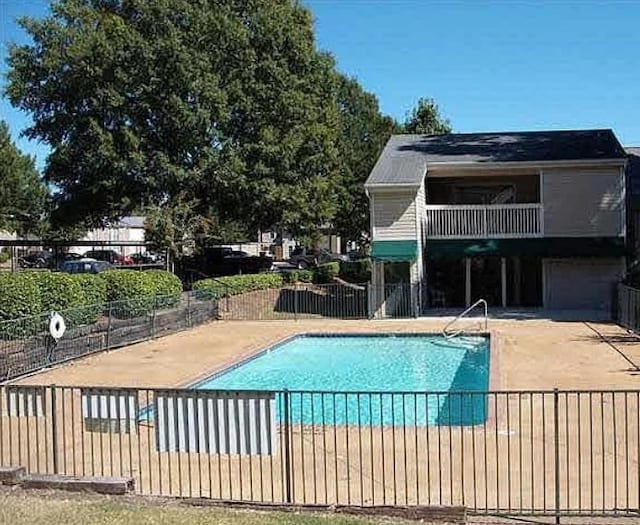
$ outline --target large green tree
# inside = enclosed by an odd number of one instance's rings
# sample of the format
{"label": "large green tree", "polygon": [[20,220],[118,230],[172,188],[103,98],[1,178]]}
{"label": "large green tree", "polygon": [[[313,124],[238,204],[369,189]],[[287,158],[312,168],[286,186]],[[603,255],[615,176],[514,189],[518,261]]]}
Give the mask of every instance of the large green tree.
{"label": "large green tree", "polygon": [[440,110],[434,99],[430,98],[420,98],[414,108],[407,115],[403,124],[402,129],[404,133],[415,134],[434,135],[438,135],[451,133],[452,129],[449,121],[440,114]]}
{"label": "large green tree", "polygon": [[47,202],[48,192],[36,168],[33,157],[22,154],[11,138],[8,126],[5,122],[0,121],[0,229],[18,232],[22,234],[36,231],[41,223]]}
{"label": "large green tree", "polygon": [[[42,20],[24,19],[20,22],[33,39],[33,44],[10,48],[8,94],[13,104],[31,114],[34,124],[25,131],[29,137],[47,142],[53,148],[45,169],[45,178],[57,188],[53,222],[98,225],[139,208],[171,211],[176,203],[193,217],[204,217],[214,209],[220,221],[241,221],[254,231],[277,223],[293,232],[314,229],[334,216],[339,175],[337,136],[338,111],[334,102],[337,88],[331,57],[316,51],[311,13],[290,0],[60,0],[53,3],[50,16]],[[192,220],[189,216],[175,222],[185,224]]]}
{"label": "large green tree", "polygon": [[334,222],[335,229],[346,239],[358,240],[369,231],[369,202],[364,190],[364,184],[380,153],[391,134],[400,132],[401,128],[392,118],[381,113],[377,99],[374,95],[365,91],[355,79],[340,75],[339,80],[338,105],[340,110],[340,158],[342,169],[342,190],[339,207]]}

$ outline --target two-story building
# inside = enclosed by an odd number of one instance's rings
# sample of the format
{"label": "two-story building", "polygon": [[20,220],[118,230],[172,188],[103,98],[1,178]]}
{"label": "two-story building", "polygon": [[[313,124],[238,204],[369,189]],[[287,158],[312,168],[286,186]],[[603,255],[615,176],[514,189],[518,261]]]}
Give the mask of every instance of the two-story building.
{"label": "two-story building", "polygon": [[625,274],[625,152],[611,129],[563,131],[483,133],[432,136],[392,135],[365,184],[370,200],[373,269],[372,306],[374,315],[394,315],[389,306],[399,302],[392,296],[402,289],[412,313],[425,312],[434,307],[464,307],[483,297],[491,306],[566,309],[610,310],[615,285]]}

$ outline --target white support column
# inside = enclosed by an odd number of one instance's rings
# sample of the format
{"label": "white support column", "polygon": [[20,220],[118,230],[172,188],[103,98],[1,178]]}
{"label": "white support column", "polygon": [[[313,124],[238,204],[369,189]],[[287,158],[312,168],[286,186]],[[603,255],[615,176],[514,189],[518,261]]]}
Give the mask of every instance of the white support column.
{"label": "white support column", "polygon": [[502,307],[506,309],[507,303],[507,267],[506,263],[507,261],[505,257],[501,257],[501,293]]}
{"label": "white support column", "polygon": [[468,308],[471,304],[471,258],[466,257],[465,260],[465,303]]}
{"label": "white support column", "polygon": [[410,270],[409,268],[410,277],[411,301],[413,313],[413,317],[418,317],[420,313],[420,274],[418,264],[415,260],[410,263]]}
{"label": "white support column", "polygon": [[385,295],[384,284],[384,262],[374,260],[372,267],[372,284],[369,293],[369,318],[379,318],[384,317],[384,299]]}

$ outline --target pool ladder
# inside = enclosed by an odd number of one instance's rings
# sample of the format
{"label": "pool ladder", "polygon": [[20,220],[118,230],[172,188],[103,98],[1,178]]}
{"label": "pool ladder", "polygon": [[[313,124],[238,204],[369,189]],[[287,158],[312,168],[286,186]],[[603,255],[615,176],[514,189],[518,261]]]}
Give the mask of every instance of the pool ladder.
{"label": "pool ladder", "polygon": [[486,300],[480,299],[467,308],[455,318],[445,325],[442,331],[443,336],[448,339],[455,337],[465,331],[462,328],[453,332],[448,331],[456,322],[464,317],[479,306],[482,306],[484,314],[483,330],[487,332],[488,322],[488,306]]}

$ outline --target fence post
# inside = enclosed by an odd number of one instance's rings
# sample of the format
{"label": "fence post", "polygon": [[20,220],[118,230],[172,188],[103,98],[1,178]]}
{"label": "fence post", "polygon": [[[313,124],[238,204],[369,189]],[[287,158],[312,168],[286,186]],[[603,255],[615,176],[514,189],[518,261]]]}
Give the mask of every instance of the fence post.
{"label": "fence post", "polygon": [[108,309],[108,320],[106,338],[106,344],[105,348],[107,351],[110,347],[111,326],[112,322],[112,303],[111,301],[107,304],[109,304]]}
{"label": "fence post", "polygon": [[284,452],[284,495],[285,503],[292,503],[291,476],[291,466],[290,461],[291,457],[290,442],[290,424],[289,401],[289,393],[286,389],[283,391],[284,413],[284,434],[283,438]]}
{"label": "fence post", "polygon": [[151,339],[155,338],[156,330],[156,322],[157,300],[157,295],[154,295],[153,305],[152,312]]}
{"label": "fence post", "polygon": [[558,408],[559,400],[558,389],[554,388],[553,392],[554,428],[554,460],[555,504],[555,523],[560,524],[560,505],[561,501],[560,488],[560,477],[559,454],[559,412]]}
{"label": "fence post", "polygon": [[298,320],[298,300],[299,302],[298,295],[298,282],[294,283],[294,320]]}
{"label": "fence post", "polygon": [[187,326],[190,327],[192,326],[191,311],[191,302],[190,298],[191,296],[191,292],[187,292]]}
{"label": "fence post", "polygon": [[56,385],[50,385],[51,393],[51,420],[52,442],[52,454],[53,468],[54,474],[59,474],[58,457],[58,444],[57,429],[56,400]]}

